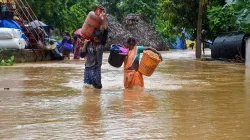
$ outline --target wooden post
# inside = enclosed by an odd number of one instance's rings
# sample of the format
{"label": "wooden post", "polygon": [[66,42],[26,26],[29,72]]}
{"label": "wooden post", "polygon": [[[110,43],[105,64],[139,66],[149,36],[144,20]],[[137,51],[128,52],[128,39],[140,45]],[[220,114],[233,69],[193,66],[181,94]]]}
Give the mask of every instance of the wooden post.
{"label": "wooden post", "polygon": [[196,59],[201,59],[201,40],[202,24],[202,20],[203,10],[204,0],[200,0],[199,3],[198,19],[197,27],[197,31],[196,46]]}

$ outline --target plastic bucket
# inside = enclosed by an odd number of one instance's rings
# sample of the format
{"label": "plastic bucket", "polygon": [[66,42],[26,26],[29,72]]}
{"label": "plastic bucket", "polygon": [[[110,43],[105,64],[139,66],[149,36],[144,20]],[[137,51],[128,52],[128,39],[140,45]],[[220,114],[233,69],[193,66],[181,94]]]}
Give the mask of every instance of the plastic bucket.
{"label": "plastic bucket", "polygon": [[68,43],[64,43],[63,45],[64,49],[68,51],[72,51],[73,49],[73,45]]}
{"label": "plastic bucket", "polygon": [[[122,66],[123,63],[125,58],[126,58],[128,51],[128,50],[120,45],[116,45],[115,44],[111,45],[111,47],[110,54],[108,60],[108,61],[111,66],[116,67],[118,68]],[[116,47],[116,49],[114,49],[112,51],[112,47]],[[119,50],[117,50],[118,47]]]}
{"label": "plastic bucket", "polygon": [[161,61],[158,55],[151,51],[144,51],[139,67],[138,71],[142,74],[146,76],[151,76],[160,62]]}
{"label": "plastic bucket", "polygon": [[126,58],[127,55],[121,54],[114,52],[110,52],[110,54],[108,60],[109,64],[114,67],[118,67],[117,68],[121,67],[123,63],[125,58]]}

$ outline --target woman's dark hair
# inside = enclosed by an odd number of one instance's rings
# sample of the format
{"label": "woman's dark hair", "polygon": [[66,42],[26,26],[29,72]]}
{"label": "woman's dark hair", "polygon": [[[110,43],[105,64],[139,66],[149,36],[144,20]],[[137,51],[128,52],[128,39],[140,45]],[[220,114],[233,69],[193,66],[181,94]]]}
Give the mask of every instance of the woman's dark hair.
{"label": "woman's dark hair", "polygon": [[69,32],[65,32],[66,37],[67,36],[70,36],[70,33]]}
{"label": "woman's dark hair", "polygon": [[101,40],[103,35],[102,34],[101,30],[97,29],[94,31],[94,32],[93,36],[99,40]]}
{"label": "woman's dark hair", "polygon": [[78,36],[79,35],[74,35],[73,38],[75,40],[77,40]]}
{"label": "woman's dark hair", "polygon": [[136,39],[132,37],[130,37],[127,39],[127,43],[130,44],[131,43],[136,44]]}

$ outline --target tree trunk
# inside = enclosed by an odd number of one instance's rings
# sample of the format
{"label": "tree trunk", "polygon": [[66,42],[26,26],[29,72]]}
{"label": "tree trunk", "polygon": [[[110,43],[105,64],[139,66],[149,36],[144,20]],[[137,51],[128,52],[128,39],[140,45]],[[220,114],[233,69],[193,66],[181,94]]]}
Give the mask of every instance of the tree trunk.
{"label": "tree trunk", "polygon": [[197,28],[197,34],[196,43],[197,41],[196,46],[196,59],[201,59],[201,38],[202,24],[202,20],[203,10],[204,0],[200,0],[199,5],[198,19]]}

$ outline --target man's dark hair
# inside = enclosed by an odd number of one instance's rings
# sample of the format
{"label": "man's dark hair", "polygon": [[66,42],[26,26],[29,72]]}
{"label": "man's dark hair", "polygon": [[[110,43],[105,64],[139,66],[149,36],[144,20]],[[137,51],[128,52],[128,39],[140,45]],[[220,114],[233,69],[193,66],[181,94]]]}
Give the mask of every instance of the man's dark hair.
{"label": "man's dark hair", "polygon": [[99,40],[102,40],[102,35],[103,37],[101,30],[97,29],[94,31],[94,32],[93,36]]}
{"label": "man's dark hair", "polygon": [[127,40],[128,45],[129,44],[132,43],[136,44],[136,39],[132,37],[129,37]]}

